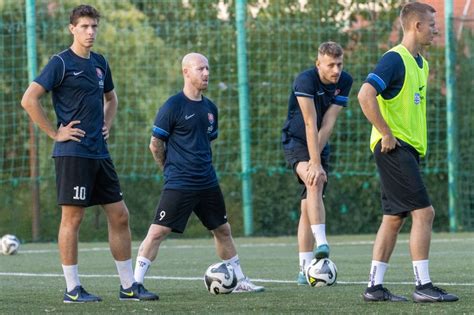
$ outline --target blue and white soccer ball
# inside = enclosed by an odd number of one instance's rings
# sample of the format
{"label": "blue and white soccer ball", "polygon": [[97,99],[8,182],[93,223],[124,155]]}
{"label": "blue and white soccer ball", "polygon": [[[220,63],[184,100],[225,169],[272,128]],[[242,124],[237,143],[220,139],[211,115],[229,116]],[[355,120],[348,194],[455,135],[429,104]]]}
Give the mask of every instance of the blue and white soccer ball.
{"label": "blue and white soccer ball", "polygon": [[237,278],[234,270],[232,266],[223,262],[219,262],[209,266],[205,273],[204,277],[204,281],[206,288],[210,293],[215,295],[220,294],[226,294],[231,293],[237,284]]}
{"label": "blue and white soccer ball", "polygon": [[16,236],[9,234],[7,234],[2,237],[0,241],[1,247],[1,252],[5,255],[11,255],[16,254],[20,246],[20,242]]}
{"label": "blue and white soccer ball", "polygon": [[307,281],[312,287],[330,286],[336,283],[337,275],[337,268],[335,264],[328,258],[324,258],[322,259],[313,259],[310,263],[306,268],[305,272]]}

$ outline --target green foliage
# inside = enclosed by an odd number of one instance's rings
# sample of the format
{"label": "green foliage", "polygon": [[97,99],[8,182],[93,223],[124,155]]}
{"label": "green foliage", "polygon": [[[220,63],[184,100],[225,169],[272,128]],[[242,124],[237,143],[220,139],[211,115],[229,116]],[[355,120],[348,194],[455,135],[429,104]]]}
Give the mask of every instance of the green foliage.
{"label": "green foliage", "polygon": [[[329,234],[375,232],[380,218],[379,182],[368,144],[371,127],[358,106],[356,95],[365,78],[385,51],[400,41],[401,32],[396,19],[402,0],[303,1],[293,0],[260,1],[249,0],[246,20],[248,71],[250,99],[250,119],[254,230],[256,235],[289,235],[295,233],[299,215],[299,185],[285,163],[280,143],[281,128],[287,112],[287,102],[293,79],[300,71],[313,66],[319,44],[328,40],[339,41],[345,50],[345,68],[354,78],[349,105],[340,115],[330,142],[332,149],[330,182],[325,200]],[[110,64],[119,101],[119,109],[111,131],[109,145],[131,215],[131,225],[134,238],[143,238],[153,218],[155,207],[161,194],[162,178],[148,150],[150,131],[157,110],[168,97],[181,89],[180,58],[191,50],[208,55],[211,69],[209,90],[205,94],[219,106],[219,137],[213,145],[214,165],[219,175],[231,224],[236,235],[243,235],[239,115],[235,16],[235,1],[200,0],[178,1],[124,0],[91,0],[90,4],[97,7],[102,14],[97,41],[94,50],[106,56]],[[15,232],[25,239],[30,239],[31,207],[29,157],[29,132],[27,116],[18,104],[28,84],[25,9],[25,2],[0,0],[0,137],[0,232]],[[437,212],[434,230],[443,231],[448,229],[447,200],[447,143],[444,46],[433,46],[424,53],[430,64],[431,72],[428,95],[429,151],[422,164],[427,187]],[[464,30],[456,44],[458,61],[456,100],[459,114],[460,194],[459,224],[462,230],[470,230],[474,224],[472,179],[474,171],[469,159],[473,154],[471,145],[473,116],[468,96],[473,84],[473,28],[466,22]],[[37,65],[41,70],[52,55],[67,48],[72,39],[67,27],[69,11],[82,1],[77,0],[65,1],[36,0]],[[50,157],[53,141],[40,132],[38,137],[41,199],[41,236],[43,240],[55,240],[61,212],[57,206],[53,163]],[[101,209],[96,207],[88,210],[82,227],[81,240],[102,240],[106,238],[106,221]],[[193,216],[184,237],[206,236],[210,235]],[[51,120],[56,121],[49,95],[41,100]],[[405,230],[411,228],[408,220]]]}

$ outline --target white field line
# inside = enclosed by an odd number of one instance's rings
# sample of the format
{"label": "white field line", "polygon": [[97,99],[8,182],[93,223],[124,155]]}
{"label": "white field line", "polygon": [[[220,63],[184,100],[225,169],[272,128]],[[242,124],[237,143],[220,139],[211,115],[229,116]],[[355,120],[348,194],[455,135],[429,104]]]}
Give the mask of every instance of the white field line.
{"label": "white field line", "polygon": [[[274,247],[292,247],[297,245],[296,242],[292,243],[256,243],[258,244],[243,243],[237,244],[237,248],[251,248]],[[215,247],[211,239],[209,245],[168,245],[164,244],[160,246],[160,249],[190,249],[213,248]],[[330,245],[333,246],[358,246],[373,245],[374,241],[351,241],[349,242],[331,242]],[[430,243],[443,243],[466,242],[474,242],[474,238],[467,238],[465,239],[433,239]],[[58,252],[58,249],[40,249],[36,250],[21,250],[22,255],[23,254],[50,253]],[[109,247],[94,247],[92,248],[84,248],[78,250],[81,252],[109,251]],[[409,240],[399,240],[396,244],[407,244]],[[138,247],[133,247],[133,249],[138,249]]]}
{"label": "white field line", "polygon": [[[62,274],[44,273],[28,273],[6,272],[0,272],[0,276],[15,277],[58,277],[62,278],[65,276]],[[203,277],[184,277],[162,276],[149,276],[145,279],[164,280],[194,281],[203,281]],[[266,279],[262,279],[252,278],[252,282],[267,283],[296,284],[294,280],[284,280]],[[81,274],[80,277],[83,278],[118,278],[118,275],[109,275],[87,274]],[[436,285],[445,286],[474,286],[474,283],[460,283],[450,282],[448,283],[436,283]],[[367,281],[337,281],[338,284],[347,285],[358,285],[367,284]],[[385,282],[386,284],[407,285],[414,285],[413,282]]]}

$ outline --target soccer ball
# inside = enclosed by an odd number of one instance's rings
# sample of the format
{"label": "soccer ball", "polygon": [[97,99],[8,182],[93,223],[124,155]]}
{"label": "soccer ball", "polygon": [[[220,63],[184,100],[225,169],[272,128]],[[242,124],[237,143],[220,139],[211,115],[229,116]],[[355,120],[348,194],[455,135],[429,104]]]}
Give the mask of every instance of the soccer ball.
{"label": "soccer ball", "polygon": [[16,254],[19,248],[20,244],[20,242],[16,236],[10,234],[6,234],[1,238],[1,242],[2,252],[5,255],[11,255]]}
{"label": "soccer ball", "polygon": [[307,267],[305,271],[307,282],[313,287],[331,286],[336,282],[337,274],[337,268],[335,264],[331,260],[327,258],[321,259],[313,259]]}
{"label": "soccer ball", "polygon": [[210,293],[215,295],[220,294],[226,294],[231,293],[237,284],[237,278],[235,272],[233,268],[230,264],[229,265],[221,262],[210,265],[206,271],[204,277],[204,281],[206,288]]}

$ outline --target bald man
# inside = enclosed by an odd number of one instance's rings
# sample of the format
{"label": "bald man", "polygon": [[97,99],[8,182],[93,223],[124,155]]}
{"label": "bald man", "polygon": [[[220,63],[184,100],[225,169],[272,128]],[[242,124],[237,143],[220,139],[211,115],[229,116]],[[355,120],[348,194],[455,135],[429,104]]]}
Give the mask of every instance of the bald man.
{"label": "bald man", "polygon": [[218,137],[218,111],[216,105],[202,94],[207,88],[209,80],[209,64],[206,57],[197,53],[188,53],[182,60],[182,72],[184,79],[184,89],[167,100],[156,115],[149,147],[158,166],[163,172],[165,180],[160,200],[157,207],[154,222],[150,227],[146,237],[139,248],[134,275],[137,282],[143,284],[145,274],[157,256],[161,242],[172,232],[183,233],[190,215],[193,211],[201,222],[214,236],[217,255],[223,262],[232,266],[239,282],[233,292],[262,292],[264,288],[254,284],[243,274],[227,218],[225,203],[212,162],[211,142]]}

